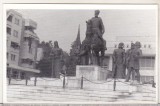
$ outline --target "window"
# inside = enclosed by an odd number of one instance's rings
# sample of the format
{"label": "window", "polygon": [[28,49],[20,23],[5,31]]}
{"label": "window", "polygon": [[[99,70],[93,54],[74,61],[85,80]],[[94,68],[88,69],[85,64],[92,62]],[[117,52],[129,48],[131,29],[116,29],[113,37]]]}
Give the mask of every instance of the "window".
{"label": "window", "polygon": [[12,22],[13,16],[11,15],[6,19],[11,22]]}
{"label": "window", "polygon": [[7,34],[11,35],[11,28],[7,27]]}
{"label": "window", "polygon": [[14,61],[15,61],[16,55],[12,54],[11,55],[11,60]]}
{"label": "window", "polygon": [[19,19],[15,18],[15,24],[18,25],[19,25]]}
{"label": "window", "polygon": [[33,60],[29,59],[22,59],[21,62],[25,64],[33,65]]}
{"label": "window", "polygon": [[19,44],[15,42],[11,42],[11,47],[15,49],[19,49]]}
{"label": "window", "polygon": [[18,31],[14,30],[13,36],[18,37]]}

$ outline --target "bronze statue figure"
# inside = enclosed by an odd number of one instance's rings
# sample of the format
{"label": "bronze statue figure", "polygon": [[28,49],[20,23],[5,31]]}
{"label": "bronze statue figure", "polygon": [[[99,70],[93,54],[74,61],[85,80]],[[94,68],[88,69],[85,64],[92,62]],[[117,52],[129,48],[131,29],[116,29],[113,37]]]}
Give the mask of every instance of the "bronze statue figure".
{"label": "bronze statue figure", "polygon": [[55,41],[54,44],[54,49],[53,47],[52,51],[53,61],[54,59],[53,64],[53,69],[55,73],[54,73],[56,78],[60,78],[60,74],[62,66],[63,54],[63,52],[61,48],[59,48],[58,41]]}
{"label": "bronze statue figure", "polygon": [[[82,50],[80,50],[84,52],[82,52],[81,57],[83,53],[83,57],[84,55],[85,57],[84,50],[86,54],[87,52],[87,55],[90,55],[81,60],[88,59],[84,61],[88,62],[84,64],[87,65],[88,63],[89,61],[88,60],[90,60],[90,63],[89,64],[97,65],[101,65],[102,62],[100,61],[103,61],[104,53],[105,55],[105,50],[107,49],[106,46],[106,41],[102,38],[104,37],[102,37],[105,31],[105,29],[101,18],[99,17],[98,16],[100,12],[99,10],[95,10],[95,17],[94,17],[91,19],[85,22],[87,23],[86,37],[83,43],[82,44]],[[101,58],[99,54],[99,53],[101,53]],[[89,59],[88,58],[89,56]]]}
{"label": "bronze statue figure", "polygon": [[131,43],[131,49],[127,50],[126,53],[126,64],[128,72],[127,71],[126,81],[127,83],[130,79],[131,74],[132,76],[132,81],[134,78],[134,66],[135,62],[134,64],[134,58],[133,53],[135,48],[135,44],[133,43]]}
{"label": "bronze statue figure", "polygon": [[124,79],[125,77],[125,66],[124,68],[125,64],[125,50],[123,49],[124,45],[124,43],[119,43],[118,48],[119,49],[115,49],[113,53],[113,58],[112,56],[113,60],[113,64],[112,68],[113,74],[113,78],[119,78]]}

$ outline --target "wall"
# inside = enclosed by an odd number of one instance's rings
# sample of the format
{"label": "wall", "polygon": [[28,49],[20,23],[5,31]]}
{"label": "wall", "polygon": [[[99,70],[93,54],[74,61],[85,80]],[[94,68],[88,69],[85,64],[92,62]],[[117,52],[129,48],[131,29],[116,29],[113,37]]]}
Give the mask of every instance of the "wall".
{"label": "wall", "polygon": [[[12,47],[11,46],[11,42],[15,42],[16,43],[20,46],[21,35],[22,23],[22,16],[16,12],[12,10],[9,10],[7,13],[7,19],[10,15],[14,16],[12,18],[12,22],[8,21],[7,22],[7,27],[11,28],[11,34],[7,34],[7,48],[8,56],[7,63],[9,64],[13,64],[18,65],[19,57],[19,50],[21,49],[15,49]],[[15,61],[11,60],[11,54],[15,55]],[[18,18],[19,22],[19,25],[15,24],[15,23]],[[14,34],[14,30],[15,30],[19,33],[16,35]]]}

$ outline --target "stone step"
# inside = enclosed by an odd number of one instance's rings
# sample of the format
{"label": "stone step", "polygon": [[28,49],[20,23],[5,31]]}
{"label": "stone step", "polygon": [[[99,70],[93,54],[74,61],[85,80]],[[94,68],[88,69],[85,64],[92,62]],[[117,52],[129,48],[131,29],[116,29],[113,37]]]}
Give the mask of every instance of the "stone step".
{"label": "stone step", "polygon": [[93,94],[78,93],[66,93],[52,92],[53,93],[49,92],[36,92],[32,93],[34,92],[22,91],[24,92],[21,91],[17,92],[19,91],[15,91],[13,94],[13,91],[8,91],[8,94],[13,95],[11,94],[22,95],[28,94],[33,95],[33,94],[40,95],[44,95],[42,94],[49,96],[56,96],[54,95],[58,96],[61,95],[62,96],[69,97],[70,96],[75,97],[79,97],[86,98],[84,97],[94,98],[98,98],[96,97],[101,98],[115,98],[118,96],[116,95],[108,95],[110,94],[102,95],[98,94],[98,95],[93,93]]}
{"label": "stone step", "polygon": [[[71,95],[82,96],[80,95],[94,97],[94,96],[105,97],[114,97],[120,95],[122,95],[122,93],[118,92],[109,92],[111,91],[103,92],[98,91],[94,92],[89,92],[81,90],[80,93],[78,89],[77,92],[72,92],[68,90],[69,91],[60,91],[54,90],[56,91],[51,90],[53,91],[47,90],[41,90],[40,92],[35,90],[30,89],[29,91],[27,88],[27,91],[18,89],[15,90],[11,89],[13,90],[8,90],[8,93],[16,92],[23,93],[27,93],[25,92],[30,93],[37,93],[42,94],[43,93],[48,94],[55,93],[53,94],[67,95]],[[128,95],[128,93],[125,94],[124,92],[123,95]]]}
{"label": "stone step", "polygon": [[[93,97],[77,96],[71,95],[65,95],[67,96],[61,95],[57,95],[53,94],[51,95],[43,94],[35,95],[37,96],[26,94],[27,95],[23,94],[17,94],[15,93],[16,96],[14,96],[13,97],[22,99],[25,98],[30,98],[32,100],[34,98],[40,98],[40,100],[57,100],[61,99],[68,100],[73,100],[71,101],[75,100],[79,99],[77,100],[91,101],[89,100],[94,101],[100,101],[104,100],[106,101],[110,101],[115,98],[108,98],[110,97],[107,98]],[[11,96],[9,96],[11,97],[13,96]]]}
{"label": "stone step", "polygon": [[[125,93],[125,92],[120,91],[122,92],[116,91],[113,92],[109,90],[96,90],[82,89],[66,89],[58,88],[50,87],[52,88],[46,87],[48,88],[38,87],[39,88],[31,86],[30,87],[28,86],[19,86],[19,88],[17,87],[11,87],[12,88],[10,89],[15,91],[17,90],[18,92],[19,90],[24,91],[22,90],[26,91],[27,88],[27,91],[31,91],[36,90],[41,92],[45,90],[45,91],[49,91],[54,92],[54,91],[59,92],[66,92],[64,93],[68,92],[75,93],[73,92],[78,93],[86,93],[84,94],[93,93],[97,93],[101,95],[106,94],[106,93],[110,95],[114,94],[115,96],[115,92],[117,94]],[[147,95],[152,96],[150,95],[154,96],[155,94],[156,93],[141,92],[141,94],[143,94],[147,96]],[[8,91],[9,89],[10,91],[9,87],[10,88],[10,86],[8,86]],[[126,91],[126,93],[129,93],[129,92]],[[131,93],[133,93],[132,91]]]}
{"label": "stone step", "polygon": [[39,97],[35,96],[28,96],[27,94],[26,98],[25,98],[20,95],[19,96],[18,98],[17,96],[15,97],[20,99],[19,100],[23,99],[22,100],[29,98],[27,99],[31,99],[29,100],[32,101],[36,98],[38,99],[36,100],[42,101],[40,100],[45,101],[57,101],[57,102],[62,100],[63,101],[74,101],[72,100],[76,101],[74,100],[81,101],[99,101],[112,102],[110,101],[114,102],[112,101],[117,101],[117,100],[118,99],[118,102],[119,101],[123,101],[127,100],[128,101],[132,101],[132,102],[136,100],[137,101],[141,100],[145,101],[149,100],[147,101],[154,101],[155,99],[154,100],[149,98],[142,98],[144,99],[140,98],[135,98],[137,99],[131,98],[126,97],[128,98],[119,98],[119,99],[117,98],[116,100],[116,98],[93,98],[95,99],[91,98],[82,98],[78,97],[74,98],[73,96],[69,97],[66,98],[66,97],[54,95],[55,96],[50,97],[46,95],[38,96]]}
{"label": "stone step", "polygon": [[[54,92],[52,91],[43,90],[43,88],[41,92],[37,91],[33,91],[33,89],[29,89],[32,91],[27,91],[29,90],[28,88],[26,92],[24,89],[25,92],[30,93],[34,93],[39,94],[37,93],[41,94],[44,93],[48,94],[52,93],[56,94],[54,93],[58,94],[63,95],[68,95],[83,96],[88,96],[92,97],[93,96],[94,98],[95,95],[99,97],[113,97],[120,95],[126,95],[124,94],[125,92],[120,93],[118,92],[120,94],[115,95],[117,94],[115,92],[114,95],[109,94],[111,93],[107,94],[109,92],[105,92],[105,94],[101,94],[101,92],[100,91],[96,91],[97,93],[97,94],[94,92],[89,92],[91,93],[87,92],[88,93],[82,92],[78,92],[78,91],[74,93],[75,92],[67,92],[63,90],[62,91],[58,91],[57,93],[56,89]],[[151,94],[144,93],[145,95],[143,96],[147,97],[151,97],[151,95],[154,99],[155,95]],[[138,94],[140,95],[136,94],[133,93],[132,95],[136,96],[137,95],[139,97],[143,95],[144,94]],[[20,91],[20,92],[19,91],[19,89],[17,89],[17,93],[18,91],[19,93],[20,94],[24,93],[23,92],[23,90]],[[12,91],[8,90],[10,92],[8,93],[16,92],[12,90],[14,89],[10,90]],[[128,93],[126,93],[127,96]],[[108,96],[109,95],[111,96]]]}

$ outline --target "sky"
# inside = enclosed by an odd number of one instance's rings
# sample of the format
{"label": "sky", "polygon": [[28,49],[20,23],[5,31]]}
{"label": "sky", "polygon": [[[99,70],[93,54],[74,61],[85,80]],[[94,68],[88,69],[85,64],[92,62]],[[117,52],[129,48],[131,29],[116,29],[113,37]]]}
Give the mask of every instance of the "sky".
{"label": "sky", "polygon": [[[94,17],[94,10],[50,10],[52,9],[44,10],[39,10],[33,9],[35,10],[27,9],[19,9],[15,11],[17,11],[22,14],[24,18],[29,18],[37,22],[37,28],[35,31],[39,37],[41,42],[42,41],[47,41],[52,40],[54,43],[54,41],[58,41],[60,48],[61,48],[65,51],[69,52],[70,51],[72,42],[76,39],[78,31],[78,27],[80,24],[80,33],[81,41],[83,41],[85,37],[86,27],[86,21]],[[149,37],[152,38],[147,40],[155,41],[156,35],[156,30],[157,24],[156,15],[156,11],[152,9],[143,10],[139,9],[130,10],[124,9],[121,10],[117,9],[113,9],[115,10],[109,9],[110,10],[104,9],[106,10],[100,10],[100,14],[99,16],[101,17],[105,27],[105,32],[103,36],[106,41],[108,42],[112,41],[116,41],[117,36],[118,37],[125,36],[131,37],[135,36],[140,36],[144,37],[151,36]]]}

